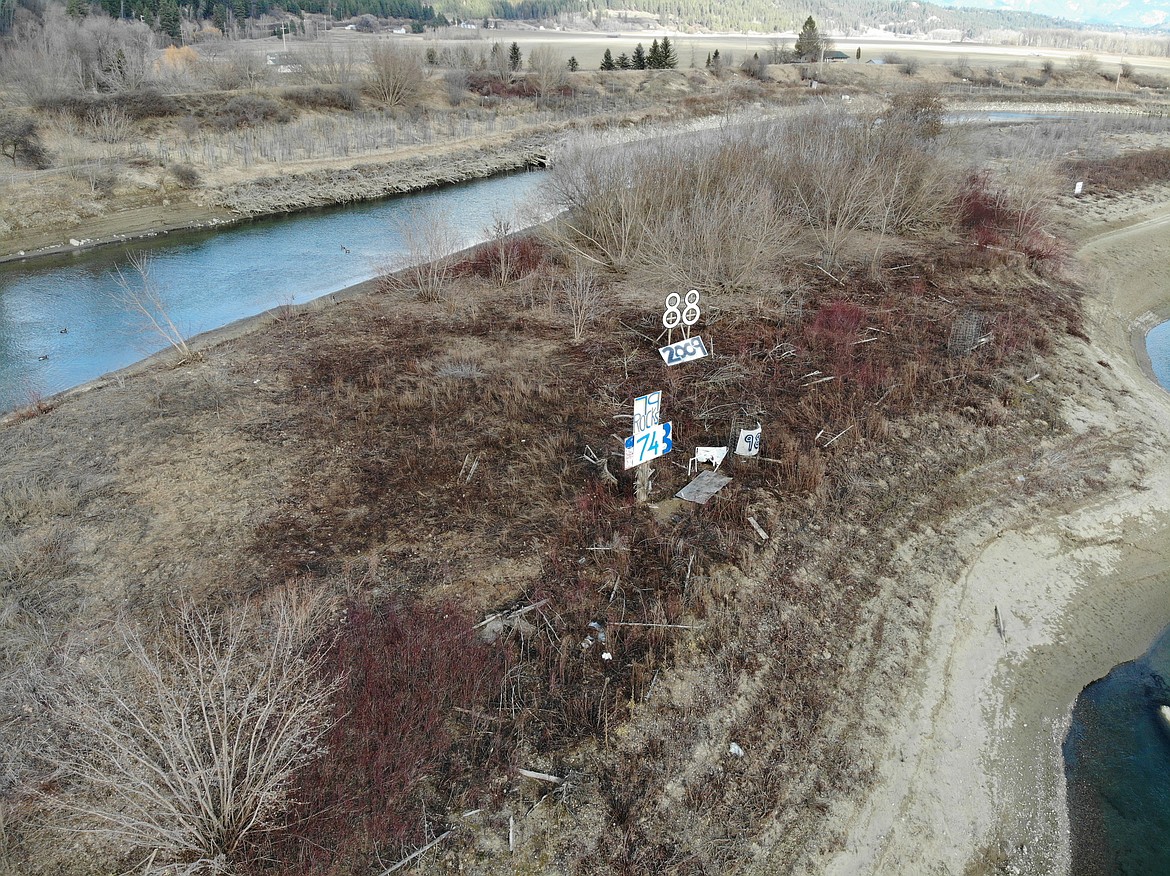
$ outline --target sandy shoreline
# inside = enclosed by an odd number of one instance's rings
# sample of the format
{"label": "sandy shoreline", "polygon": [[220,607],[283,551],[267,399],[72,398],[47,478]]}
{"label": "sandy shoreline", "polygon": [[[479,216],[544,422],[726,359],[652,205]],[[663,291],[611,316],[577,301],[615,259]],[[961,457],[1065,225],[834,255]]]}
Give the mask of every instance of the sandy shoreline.
{"label": "sandy shoreline", "polygon": [[[1068,824],[1060,747],[1073,703],[1082,688],[1118,664],[1144,653],[1170,616],[1170,395],[1154,383],[1144,351],[1144,332],[1170,313],[1164,270],[1170,242],[1170,208],[1135,218],[1107,230],[1086,229],[1075,269],[1085,285],[1089,345],[1069,344],[1062,370],[1076,381],[1064,414],[1075,437],[1061,446],[1036,447],[1035,464],[1017,475],[1021,495],[1004,507],[975,509],[935,534],[905,546],[902,568],[938,593],[922,662],[911,681],[876,759],[876,784],[857,808],[840,813],[845,849],[825,865],[825,873],[1055,873],[1068,871]],[[1053,505],[1046,479],[1098,479],[1102,487],[1072,506]]]}

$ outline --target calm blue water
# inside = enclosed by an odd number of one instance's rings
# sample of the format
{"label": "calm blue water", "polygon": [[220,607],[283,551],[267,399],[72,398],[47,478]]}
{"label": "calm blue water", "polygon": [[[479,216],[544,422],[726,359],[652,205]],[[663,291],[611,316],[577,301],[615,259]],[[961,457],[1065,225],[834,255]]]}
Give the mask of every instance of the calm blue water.
{"label": "calm blue water", "polygon": [[1129,874],[1133,876],[1165,876],[1170,873],[1170,724],[1159,712],[1160,705],[1170,705],[1170,628],[1166,629],[1143,658],[1116,666],[1106,677],[1088,686],[1078,698],[1063,749],[1068,792],[1072,848],[1072,873],[1081,876],[1100,874]]}
{"label": "calm blue water", "polygon": [[[1166,628],[1143,658],[1116,666],[1107,676],[1086,687],[1077,700],[1063,748],[1068,793],[1072,854],[1073,876],[1125,874],[1129,876],[1170,876],[1170,722],[1160,714],[1161,705],[1170,705],[1170,627]],[[1170,323],[1163,323],[1147,335],[1147,348],[1159,383],[1170,390]],[[1167,611],[1170,615],[1170,581],[1167,585]]]}
{"label": "calm blue water", "polygon": [[1157,326],[1148,333],[1146,339],[1147,351],[1150,357],[1155,375],[1160,384],[1170,390],[1170,322],[1166,322]]}
{"label": "calm blue water", "polygon": [[117,267],[125,269],[128,251],[150,253],[151,274],[169,315],[187,338],[285,303],[301,303],[375,276],[378,266],[401,256],[405,248],[398,229],[421,216],[444,215],[457,234],[459,248],[482,240],[498,214],[517,226],[530,211],[524,207],[545,173],[531,172],[489,179],[392,199],[254,222],[226,229],[168,235],[125,246],[111,246],[74,254],[0,266],[0,411],[11,410],[135,362],[164,347],[166,342],[145,327],[143,318],[118,303]]}

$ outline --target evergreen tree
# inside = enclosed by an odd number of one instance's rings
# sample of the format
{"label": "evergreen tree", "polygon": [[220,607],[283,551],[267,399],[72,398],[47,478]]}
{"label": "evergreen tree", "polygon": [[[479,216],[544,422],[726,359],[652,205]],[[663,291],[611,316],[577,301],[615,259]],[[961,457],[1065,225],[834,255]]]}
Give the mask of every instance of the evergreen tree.
{"label": "evergreen tree", "polygon": [[169,37],[173,44],[178,45],[182,43],[181,15],[176,0],[161,0],[158,10],[158,22],[160,30]]}
{"label": "evergreen tree", "polygon": [[522,53],[517,43],[513,42],[510,47],[509,52],[509,67],[514,73],[520,69],[522,62]]}
{"label": "evergreen tree", "polygon": [[805,60],[819,60],[822,49],[826,47],[826,42],[820,34],[815,21],[811,15],[806,20],[798,36],[794,49],[798,58]]}
{"label": "evergreen tree", "polygon": [[568,68],[570,72],[576,72],[579,68],[579,64],[574,55],[568,59]]}
{"label": "evergreen tree", "polygon": [[720,53],[716,48],[710,58],[710,66],[716,69],[720,69],[722,67],[722,63]]}
{"label": "evergreen tree", "polygon": [[89,9],[89,4],[88,0],[67,0],[66,9],[67,14],[73,18],[78,19],[84,18],[88,15]]}
{"label": "evergreen tree", "polygon": [[601,64],[600,69],[604,71],[612,71],[616,69],[617,65],[614,60],[610,49],[606,47]]}
{"label": "evergreen tree", "polygon": [[712,65],[712,55],[709,51],[706,60],[705,67],[709,69]]}
{"label": "evergreen tree", "polygon": [[619,56],[616,62],[619,69],[624,70],[632,69],[632,63],[630,57],[623,52]]}
{"label": "evergreen tree", "polygon": [[664,69],[673,69],[677,67],[678,59],[673,47],[668,37],[664,36],[661,43],[660,50],[660,55],[661,67]]}
{"label": "evergreen tree", "polygon": [[651,47],[646,59],[648,69],[662,69],[661,52],[658,40],[654,39]]}
{"label": "evergreen tree", "polygon": [[635,47],[631,61],[631,65],[634,69],[643,70],[647,69],[648,64],[645,50],[640,42]]}

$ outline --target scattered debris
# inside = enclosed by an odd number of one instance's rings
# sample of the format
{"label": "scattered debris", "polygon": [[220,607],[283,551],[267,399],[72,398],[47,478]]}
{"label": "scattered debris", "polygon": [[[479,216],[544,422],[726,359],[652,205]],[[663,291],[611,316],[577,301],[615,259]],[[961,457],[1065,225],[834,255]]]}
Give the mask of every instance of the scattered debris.
{"label": "scattered debris", "polygon": [[698,466],[704,463],[712,464],[716,472],[728,453],[727,447],[696,446],[694,456],[688,463],[688,474],[698,470]]}
{"label": "scattered debris", "polygon": [[587,444],[583,456],[584,460],[597,468],[597,476],[603,482],[616,486],[618,483],[617,477],[609,471],[609,463],[608,458],[599,455]]}
{"label": "scattered debris", "polygon": [[565,779],[551,774],[520,768],[515,769],[518,774],[524,777],[553,784],[560,785],[564,783]]}
{"label": "scattered debris", "polygon": [[465,485],[470,484],[478,468],[483,452],[476,454],[473,460],[470,452],[466,454],[464,461],[456,480],[461,482]]}
{"label": "scattered debris", "polygon": [[748,521],[756,533],[763,541],[767,541],[770,538],[754,516],[748,516]]}
{"label": "scattered debris", "polygon": [[728,750],[729,754],[738,758],[743,758],[745,754],[741,746],[734,742],[730,742]]}
{"label": "scattered debris", "polygon": [[506,630],[517,631],[524,635],[533,634],[537,628],[523,619],[523,615],[543,607],[549,600],[545,599],[509,612],[499,613],[490,615],[474,627],[482,641],[489,643],[496,641]]}
{"label": "scattered debris", "polygon": [[[580,644],[580,648],[583,652],[588,650],[596,643],[605,645],[607,641],[605,621],[593,620],[588,625],[588,629],[592,631],[585,637]],[[602,659],[607,661],[612,659],[612,653],[607,649],[601,655]]]}
{"label": "scattered debris", "polygon": [[454,829],[450,829],[432,841],[408,856],[402,859],[387,869],[382,872],[379,876],[387,876],[406,866],[421,856],[427,851],[455,832]]}
{"label": "scattered debris", "polygon": [[844,435],[853,429],[855,425],[850,425],[832,438],[823,445],[825,447],[829,446]]}

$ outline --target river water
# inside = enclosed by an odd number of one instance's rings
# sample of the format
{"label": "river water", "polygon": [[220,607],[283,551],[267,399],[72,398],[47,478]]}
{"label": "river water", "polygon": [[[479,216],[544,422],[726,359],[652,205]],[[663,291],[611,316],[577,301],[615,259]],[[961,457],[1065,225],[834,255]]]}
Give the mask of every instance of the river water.
{"label": "river water", "polygon": [[[1086,687],[1076,701],[1063,747],[1068,794],[1072,855],[1073,876],[1102,876],[1121,873],[1130,876],[1168,876],[1170,872],[1170,713],[1163,714],[1161,707],[1170,705],[1170,627],[1166,628],[1143,657],[1116,666],[1108,675]],[[1147,335],[1147,348],[1158,382],[1170,391],[1170,322],[1161,324]],[[1170,585],[1167,581],[1167,614],[1170,619]]]}
{"label": "river water", "polygon": [[401,235],[404,227],[437,219],[452,228],[456,249],[482,241],[498,217],[515,228],[538,220],[534,194],[545,173],[533,170],[380,201],[308,212],[218,229],[163,235],[146,241],[0,265],[0,412],[10,410],[124,367],[165,347],[167,342],[119,299],[118,269],[127,272],[129,251],[148,253],[151,275],[167,314],[186,338],[287,303],[302,303],[373,277],[380,266],[400,260],[409,250]]}

